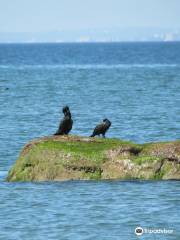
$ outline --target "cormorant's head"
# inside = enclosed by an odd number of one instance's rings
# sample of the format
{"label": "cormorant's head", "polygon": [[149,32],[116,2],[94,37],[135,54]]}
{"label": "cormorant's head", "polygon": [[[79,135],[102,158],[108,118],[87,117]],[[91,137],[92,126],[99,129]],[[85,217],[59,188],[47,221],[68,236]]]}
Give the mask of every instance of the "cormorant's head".
{"label": "cormorant's head", "polygon": [[64,106],[62,110],[62,111],[64,114],[70,111],[68,106]]}
{"label": "cormorant's head", "polygon": [[106,118],[102,120],[104,121],[103,122],[110,126],[111,126],[111,122]]}

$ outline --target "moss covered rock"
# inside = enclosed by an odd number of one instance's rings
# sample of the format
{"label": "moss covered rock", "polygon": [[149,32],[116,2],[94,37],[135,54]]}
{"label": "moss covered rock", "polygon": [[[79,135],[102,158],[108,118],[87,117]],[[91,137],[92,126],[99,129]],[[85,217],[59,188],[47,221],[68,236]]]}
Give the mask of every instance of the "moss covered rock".
{"label": "moss covered rock", "polygon": [[7,178],[8,181],[55,181],[75,179],[180,179],[180,141],[161,143],[135,144],[135,143],[114,139],[89,138],[74,136],[52,136],[38,139],[27,144],[24,148],[15,164],[9,172]]}

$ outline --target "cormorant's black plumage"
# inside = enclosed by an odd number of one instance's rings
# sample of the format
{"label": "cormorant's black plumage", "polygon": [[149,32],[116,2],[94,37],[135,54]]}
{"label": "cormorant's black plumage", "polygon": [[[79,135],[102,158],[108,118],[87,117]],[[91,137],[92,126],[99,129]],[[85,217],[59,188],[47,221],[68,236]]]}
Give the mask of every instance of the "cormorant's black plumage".
{"label": "cormorant's black plumage", "polygon": [[73,120],[71,118],[71,114],[68,106],[65,106],[62,111],[64,113],[64,117],[61,121],[59,125],[59,127],[57,131],[54,135],[66,135],[71,131],[73,123]]}
{"label": "cormorant's black plumage", "polygon": [[95,128],[92,135],[89,137],[93,137],[97,135],[99,135],[97,136],[102,135],[104,138],[105,136],[105,134],[107,130],[108,130],[111,125],[111,123],[108,119],[104,119],[102,123],[98,124]]}

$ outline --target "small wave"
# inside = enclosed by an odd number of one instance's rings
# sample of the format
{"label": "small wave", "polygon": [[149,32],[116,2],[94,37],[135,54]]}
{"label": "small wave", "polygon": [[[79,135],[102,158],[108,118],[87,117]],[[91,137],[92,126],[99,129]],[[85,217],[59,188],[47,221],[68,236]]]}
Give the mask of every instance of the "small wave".
{"label": "small wave", "polygon": [[43,65],[0,65],[0,68],[3,69],[13,69],[17,70],[32,69],[118,69],[141,68],[171,68],[180,67],[180,65],[176,64],[66,64],[50,65],[52,64],[47,65],[41,64]]}

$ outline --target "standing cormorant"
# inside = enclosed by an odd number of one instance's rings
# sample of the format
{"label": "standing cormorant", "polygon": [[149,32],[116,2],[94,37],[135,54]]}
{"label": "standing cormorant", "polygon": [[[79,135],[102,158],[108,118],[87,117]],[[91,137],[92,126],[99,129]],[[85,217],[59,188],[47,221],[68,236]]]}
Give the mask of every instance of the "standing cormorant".
{"label": "standing cormorant", "polygon": [[59,125],[59,127],[57,131],[54,135],[67,135],[70,131],[72,129],[73,121],[71,118],[71,114],[68,106],[64,106],[66,107],[63,107],[62,111],[64,115],[64,117],[61,121]]}
{"label": "standing cormorant", "polygon": [[104,138],[105,136],[105,134],[107,130],[108,130],[111,125],[111,123],[108,119],[104,119],[102,123],[98,124],[95,128],[92,135],[89,137],[93,137],[97,135],[99,136],[101,134]]}

